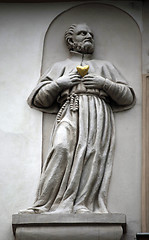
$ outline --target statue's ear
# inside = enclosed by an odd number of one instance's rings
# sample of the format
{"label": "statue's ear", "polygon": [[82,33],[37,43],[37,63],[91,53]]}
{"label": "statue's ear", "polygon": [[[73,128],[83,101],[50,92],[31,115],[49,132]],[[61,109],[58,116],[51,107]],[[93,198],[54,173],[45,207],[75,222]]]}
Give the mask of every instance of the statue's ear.
{"label": "statue's ear", "polygon": [[69,44],[72,48],[74,45],[74,43],[73,38],[68,38],[67,40],[68,46]]}

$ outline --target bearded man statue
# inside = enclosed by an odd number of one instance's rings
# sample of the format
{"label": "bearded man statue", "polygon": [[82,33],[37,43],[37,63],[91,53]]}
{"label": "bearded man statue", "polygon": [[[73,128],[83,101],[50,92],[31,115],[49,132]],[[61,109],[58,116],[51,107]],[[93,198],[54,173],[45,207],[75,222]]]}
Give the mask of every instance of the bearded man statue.
{"label": "bearded man statue", "polygon": [[135,102],[135,95],[132,89],[128,85],[117,69],[112,64],[107,61],[92,59],[92,54],[94,50],[94,36],[90,28],[85,23],[81,24],[72,24],[65,34],[66,43],[70,52],[70,57],[63,61],[55,63],[49,71],[41,77],[40,81],[29,97],[28,102],[31,107],[47,113],[56,112],[57,107],[59,107],[51,138],[51,147],[48,155],[43,167],[35,201],[32,207],[26,210],[29,213],[42,213],[46,212],[53,213],[108,213],[107,202],[108,191],[112,170],[113,158],[115,139],[114,112],[126,110],[134,106]]}

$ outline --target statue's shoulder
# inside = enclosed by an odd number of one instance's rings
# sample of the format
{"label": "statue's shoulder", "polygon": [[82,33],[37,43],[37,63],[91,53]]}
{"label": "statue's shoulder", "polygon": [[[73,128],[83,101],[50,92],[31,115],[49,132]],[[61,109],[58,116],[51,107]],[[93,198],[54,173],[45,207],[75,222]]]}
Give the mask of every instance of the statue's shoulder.
{"label": "statue's shoulder", "polygon": [[47,75],[51,75],[53,72],[55,76],[56,73],[59,74],[59,72],[64,71],[62,70],[66,67],[64,66],[67,66],[68,62],[69,62],[67,58],[66,60],[56,62],[52,64],[51,65],[43,75],[42,78],[46,76]]}
{"label": "statue's shoulder", "polygon": [[44,72],[39,80],[40,83],[42,81],[45,80],[46,77],[48,77],[54,80],[54,79],[59,77],[61,74],[63,70],[67,65],[68,64],[68,60],[66,59],[67,60],[60,61],[54,62],[56,63],[51,64],[51,66],[49,66],[49,68]]}
{"label": "statue's shoulder", "polygon": [[113,67],[114,67],[112,63],[106,60],[99,59],[101,60],[97,59],[92,59],[91,61],[92,63],[100,66]]}

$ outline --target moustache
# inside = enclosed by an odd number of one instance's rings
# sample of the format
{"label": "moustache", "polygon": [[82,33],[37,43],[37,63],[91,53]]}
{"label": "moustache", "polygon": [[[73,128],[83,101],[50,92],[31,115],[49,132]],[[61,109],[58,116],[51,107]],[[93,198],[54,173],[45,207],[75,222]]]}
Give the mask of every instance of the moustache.
{"label": "moustache", "polygon": [[93,43],[93,40],[91,39],[84,39],[83,41],[84,43],[87,42]]}

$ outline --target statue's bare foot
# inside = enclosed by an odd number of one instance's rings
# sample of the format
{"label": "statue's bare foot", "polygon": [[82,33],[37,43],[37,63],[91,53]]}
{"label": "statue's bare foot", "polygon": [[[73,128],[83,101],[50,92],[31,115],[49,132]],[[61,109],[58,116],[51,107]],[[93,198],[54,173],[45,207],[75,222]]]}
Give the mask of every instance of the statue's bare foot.
{"label": "statue's bare foot", "polygon": [[38,209],[28,208],[30,209],[21,210],[20,209],[19,214],[39,214],[44,213],[44,210]]}
{"label": "statue's bare foot", "polygon": [[58,207],[58,208],[54,210],[50,209],[52,210],[48,213],[51,214],[68,214],[72,213],[72,209],[68,208],[62,208]]}
{"label": "statue's bare foot", "polygon": [[74,211],[74,212],[80,214],[78,213],[83,213],[81,214],[86,213],[91,213],[91,211],[87,208],[84,206],[79,206],[81,207],[77,207]]}
{"label": "statue's bare foot", "polygon": [[25,210],[21,210],[20,209],[19,214],[26,214],[24,213],[28,214],[26,213],[34,214],[36,212],[32,209],[23,209]]}

